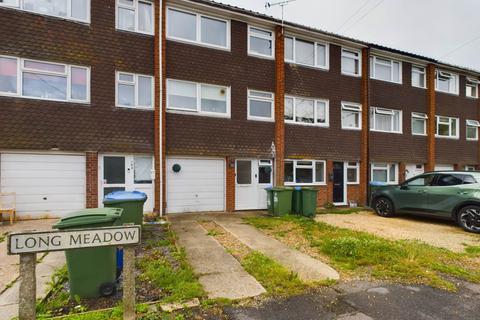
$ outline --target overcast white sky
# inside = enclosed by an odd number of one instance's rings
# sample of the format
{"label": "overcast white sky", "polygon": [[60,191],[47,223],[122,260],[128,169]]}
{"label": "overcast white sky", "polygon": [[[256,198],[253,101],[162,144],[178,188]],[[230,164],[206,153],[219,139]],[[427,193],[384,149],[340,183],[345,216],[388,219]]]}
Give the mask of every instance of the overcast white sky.
{"label": "overcast white sky", "polygon": [[[453,64],[470,68],[480,70],[480,21],[478,17],[480,12],[480,0],[297,0],[285,6],[285,20],[294,22],[343,35],[434,58]],[[215,0],[223,3],[230,4],[281,18],[281,8],[277,6],[265,9],[266,0]],[[271,0],[271,4],[282,0]]]}

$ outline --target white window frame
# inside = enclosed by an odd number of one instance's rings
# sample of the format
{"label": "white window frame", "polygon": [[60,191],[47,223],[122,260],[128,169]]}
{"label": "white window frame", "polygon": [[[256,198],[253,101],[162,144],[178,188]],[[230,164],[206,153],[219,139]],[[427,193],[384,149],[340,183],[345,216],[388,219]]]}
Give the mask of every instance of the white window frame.
{"label": "white window frame", "polygon": [[[13,59],[17,61],[17,92],[15,93],[0,92],[0,96],[8,96],[20,98],[39,100],[52,101],[86,104],[90,104],[90,67],[84,66],[66,64],[54,62],[31,59],[0,55],[0,58]],[[40,74],[61,76],[66,77],[67,81],[66,96],[66,100],[37,97],[25,96],[23,94],[23,72]],[[71,69],[73,68],[86,69],[86,100],[71,99]],[[42,71],[35,69],[29,69],[24,67],[25,61],[28,61],[40,63],[44,63],[62,66],[65,68],[65,72],[61,73],[48,71]]]}
{"label": "white window frame", "polygon": [[[138,33],[148,35],[154,35],[155,31],[155,5],[153,1],[139,0],[133,0],[133,7],[125,4],[121,4],[118,0],[116,0],[116,15],[115,19],[116,29],[122,31]],[[147,32],[139,30],[138,6],[138,2],[146,3],[150,4],[152,9],[151,13],[152,23],[152,28],[151,32]],[[119,8],[123,8],[135,11],[134,12],[134,20],[135,30],[131,30],[121,29],[118,24],[119,16]]]}
{"label": "white window frame", "polygon": [[[274,121],[275,113],[274,115],[275,107],[275,98],[274,93],[259,90],[249,89],[247,92],[247,119],[249,120],[264,121],[272,122]],[[250,102],[253,100],[261,101],[265,102],[269,102],[271,105],[271,117],[264,117],[254,116],[250,114],[251,107],[250,106]],[[255,96],[254,93],[268,94],[272,97],[271,98],[267,98],[263,97]]]}
{"label": "white window frame", "polygon": [[[371,57],[370,55],[371,71],[372,71],[370,75],[371,78],[376,80],[394,83],[401,84],[402,84],[403,79],[402,78],[402,71],[403,67],[402,65],[402,61],[398,60],[395,60],[387,57],[372,55]],[[376,69],[377,59],[381,59],[390,61],[389,65],[383,64],[382,62],[378,62],[378,63],[391,68],[391,75],[390,80],[381,79],[376,77]],[[393,79],[393,67],[394,63],[398,63],[399,65],[399,80],[398,82]]]}
{"label": "white window frame", "polygon": [[[341,101],[341,128],[345,130],[354,130],[358,131],[362,129],[362,105],[357,103]],[[344,126],[343,119],[343,111],[355,112],[359,114],[359,126],[357,127],[348,127]]]}
{"label": "white window frame", "polygon": [[[411,82],[411,86],[414,87],[419,88],[426,89],[426,68],[422,66],[416,65],[412,65],[412,71]],[[424,86],[419,86],[414,84],[413,79],[413,74],[418,74],[423,75],[423,78]],[[416,69],[421,69],[419,70],[414,70]]]}
{"label": "white window frame", "polygon": [[[446,93],[448,94],[459,95],[459,75],[457,74],[437,69],[436,71],[435,69],[435,90],[438,92]],[[449,90],[447,91],[446,91],[439,89],[438,82],[440,77],[454,79],[455,81],[455,89],[454,91],[450,91],[450,84],[449,85]]]}
{"label": "white window frame", "polygon": [[476,166],[474,165],[465,165],[464,168],[465,171],[471,171],[469,172],[473,171],[476,171]]}
{"label": "white window frame", "polygon": [[[295,64],[312,68],[315,68],[323,70],[329,70],[329,50],[330,48],[329,43],[322,41],[316,41],[308,39],[294,37],[296,36],[286,35],[285,38],[291,38],[293,41],[292,45],[293,51],[293,59],[289,61],[286,57],[284,62]],[[314,64],[312,65],[296,62],[296,41],[298,40],[313,43],[314,47]],[[326,57],[325,62],[325,66],[321,66],[317,64],[317,45],[321,45],[325,46],[325,53]]]}
{"label": "white window frame", "polygon": [[[326,185],[326,161],[324,160],[297,159],[285,159],[285,162],[292,162],[293,164],[293,182],[285,182],[284,184],[287,186],[297,186],[320,185]],[[312,183],[296,183],[296,169],[298,168],[303,168],[312,169]],[[323,182],[319,182],[315,181],[316,175],[316,163],[323,163],[323,176],[324,180]],[[309,165],[298,165],[298,162],[310,162],[313,164]]]}
{"label": "white window frame", "polygon": [[[358,185],[360,182],[360,167],[359,162],[345,162],[345,180],[347,185]],[[356,180],[354,181],[349,182],[348,179],[348,169],[356,169]],[[355,163],[355,165],[352,165],[352,163]]]}
{"label": "white window frame", "polygon": [[[169,78],[167,80],[167,84],[166,101],[167,99],[166,111],[172,113],[189,114],[191,115],[206,116],[224,118],[231,118],[231,87],[229,86],[216,85],[207,83],[200,83]],[[172,81],[179,82],[196,85],[196,93],[197,109],[195,110],[174,108],[170,108],[169,104],[168,83]],[[201,109],[201,85],[222,88],[226,89],[226,113],[222,114],[222,113],[203,111]]]}
{"label": "white window frame", "polygon": [[[175,7],[168,6],[166,10],[166,17],[167,21],[166,26],[166,38],[170,40],[207,47],[212,48],[229,51],[231,50],[231,20],[229,20],[215,16],[202,14],[193,11],[182,9]],[[171,10],[177,11],[196,16],[196,40],[192,40],[176,37],[171,35],[168,20],[170,18],[169,11]],[[213,44],[205,43],[201,41],[201,18],[203,17],[210,19],[219,21],[226,22],[226,47]]]}
{"label": "white window frame", "polygon": [[[314,98],[304,97],[285,95],[285,99],[290,98],[288,99],[293,99],[293,120],[288,120],[284,119],[285,123],[300,125],[315,126],[328,128],[329,126],[329,100],[327,99],[318,99]],[[314,123],[296,122],[296,99],[310,100],[314,102]],[[317,103],[321,102],[319,103],[325,103],[325,123],[318,123],[317,120]]]}
{"label": "white window frame", "polygon": [[[370,110],[370,131],[388,133],[402,134],[403,132],[403,112],[402,110],[392,109],[377,107],[371,107]],[[380,130],[375,128],[375,116],[378,112],[378,114],[390,115],[392,116],[391,121],[391,131],[384,130]],[[394,114],[397,113],[398,111],[399,117],[399,129],[400,130],[396,131],[393,130],[394,126]],[[373,112],[373,119],[372,116],[372,110]]]}
{"label": "white window frame", "polygon": [[[411,115],[411,127],[412,135],[422,136],[426,136],[427,134],[427,125],[428,115],[424,113],[416,112],[412,112]],[[413,125],[414,119],[421,120],[425,121],[424,122],[424,132],[422,133],[415,133],[413,130]]]}
{"label": "white window frame", "polygon": [[70,20],[90,24],[91,16],[91,1],[93,0],[87,0],[87,7],[86,9],[87,15],[86,19],[81,19],[73,17],[71,12],[72,8],[71,4],[71,0],[66,0],[67,2],[67,16],[59,16],[52,14],[44,13],[36,11],[25,9],[24,8],[24,0],[17,0],[17,5],[9,5],[1,3],[0,2],[0,7],[3,7],[10,8],[40,15],[45,16],[53,17],[66,20]]}
{"label": "white window frame", "polygon": [[476,99],[478,99],[479,95],[478,91],[480,82],[479,80],[474,78],[468,77],[466,77],[466,88],[470,87],[474,87],[475,89],[475,93],[477,93],[473,96],[467,95],[467,90],[465,91],[466,97]]}
{"label": "white window frame", "polygon": [[[275,53],[275,31],[259,27],[253,25],[249,25],[248,28],[247,45],[248,51],[248,55],[263,58],[274,59]],[[250,48],[250,37],[252,36],[266,40],[270,40],[272,44],[272,50],[271,55],[267,55],[255,52],[252,52]],[[264,32],[268,32],[271,33],[271,37],[255,34],[253,36],[251,29],[256,29]]]}
{"label": "white window frame", "polygon": [[[343,71],[343,64],[341,67],[341,74],[349,76],[360,77],[362,76],[362,54],[361,50],[348,48],[349,47],[342,47],[341,52],[341,65],[343,60],[342,57],[358,60],[359,69],[358,67],[358,73],[354,73],[346,72]],[[358,54],[357,58],[353,57],[348,53],[351,52]],[[345,51],[350,51],[346,54]]]}
{"label": "white window frame", "polygon": [[[442,116],[436,115],[436,123],[435,127],[436,127],[435,137],[439,138],[452,139],[459,139],[459,135],[460,127],[459,118],[444,116]],[[454,136],[451,135],[447,136],[440,135],[438,134],[439,130],[439,124],[448,125],[449,127],[449,133],[451,133],[452,124],[452,120],[456,120],[456,132]],[[445,118],[449,119],[447,123],[442,121],[441,123],[440,118]]]}
{"label": "white window frame", "polygon": [[[477,120],[466,120],[466,140],[469,141],[478,141],[479,137],[479,132],[480,122]],[[474,127],[472,128],[476,128],[476,137],[474,138],[469,138],[467,132],[468,134],[468,129]]]}
{"label": "white window frame", "polygon": [[[153,110],[155,105],[154,82],[155,82],[154,77],[150,75],[138,74],[120,71],[116,71],[115,92],[115,103],[116,107],[134,109]],[[150,107],[143,106],[139,106],[138,102],[139,100],[138,93],[138,89],[139,77],[151,78],[151,96],[152,106]],[[119,93],[118,86],[120,84],[134,85],[134,106],[121,105],[119,102],[118,95]],[[120,80],[120,74],[123,74],[133,76],[133,82],[125,81]]]}
{"label": "white window frame", "polygon": [[[373,182],[373,174],[374,170],[386,170],[387,174],[387,184],[392,185],[398,184],[399,171],[399,167],[397,163],[385,163],[375,162],[370,164],[370,181]],[[390,172],[391,166],[395,166],[395,175],[394,180],[390,179],[392,178]]]}

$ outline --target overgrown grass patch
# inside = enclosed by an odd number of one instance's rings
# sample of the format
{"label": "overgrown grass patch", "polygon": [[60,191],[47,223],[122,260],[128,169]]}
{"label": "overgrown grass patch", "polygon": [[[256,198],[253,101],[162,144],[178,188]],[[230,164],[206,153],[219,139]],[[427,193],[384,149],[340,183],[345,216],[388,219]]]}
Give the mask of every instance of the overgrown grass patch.
{"label": "overgrown grass patch", "polygon": [[317,210],[317,214],[351,214],[369,211],[371,211],[371,209],[362,207],[357,207],[353,208],[347,207],[334,207],[330,208],[318,208]]}
{"label": "overgrown grass patch", "polygon": [[[434,247],[418,241],[400,241],[388,240],[368,233],[339,228],[327,224],[296,216],[287,216],[278,218],[256,217],[246,218],[247,222],[258,228],[263,229],[281,241],[290,236],[284,233],[286,229],[298,234],[308,242],[312,249],[327,260],[336,268],[345,274],[360,276],[369,276],[376,279],[396,280],[411,283],[421,283],[449,290],[454,290],[456,285],[443,275],[451,276],[473,282],[480,283],[480,263],[471,260],[472,253],[455,253],[445,249]],[[476,253],[476,249],[469,250]]]}

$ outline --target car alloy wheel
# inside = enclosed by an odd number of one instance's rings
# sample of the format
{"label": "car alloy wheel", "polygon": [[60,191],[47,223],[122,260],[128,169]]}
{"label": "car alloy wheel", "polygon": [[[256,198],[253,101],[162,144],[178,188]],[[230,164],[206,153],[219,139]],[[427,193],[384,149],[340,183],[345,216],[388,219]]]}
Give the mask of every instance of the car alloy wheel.
{"label": "car alloy wheel", "polygon": [[384,217],[388,217],[392,215],[393,211],[392,205],[390,200],[386,198],[382,197],[375,200],[375,204],[374,208],[377,214]]}
{"label": "car alloy wheel", "polygon": [[476,233],[480,233],[480,207],[478,206],[468,206],[464,208],[459,212],[459,219],[458,219],[460,224],[465,230]]}

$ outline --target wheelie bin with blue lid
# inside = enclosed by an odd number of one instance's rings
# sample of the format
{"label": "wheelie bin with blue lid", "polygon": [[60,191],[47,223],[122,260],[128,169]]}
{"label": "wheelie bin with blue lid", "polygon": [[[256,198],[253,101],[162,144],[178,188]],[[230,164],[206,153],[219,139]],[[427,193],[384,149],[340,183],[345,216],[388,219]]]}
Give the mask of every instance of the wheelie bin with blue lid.
{"label": "wheelie bin with blue lid", "polygon": [[106,195],[103,200],[104,207],[108,207],[123,208],[123,213],[121,219],[121,224],[132,223],[136,225],[143,225],[143,206],[147,199],[147,195],[145,193],[138,191],[117,191]]}

